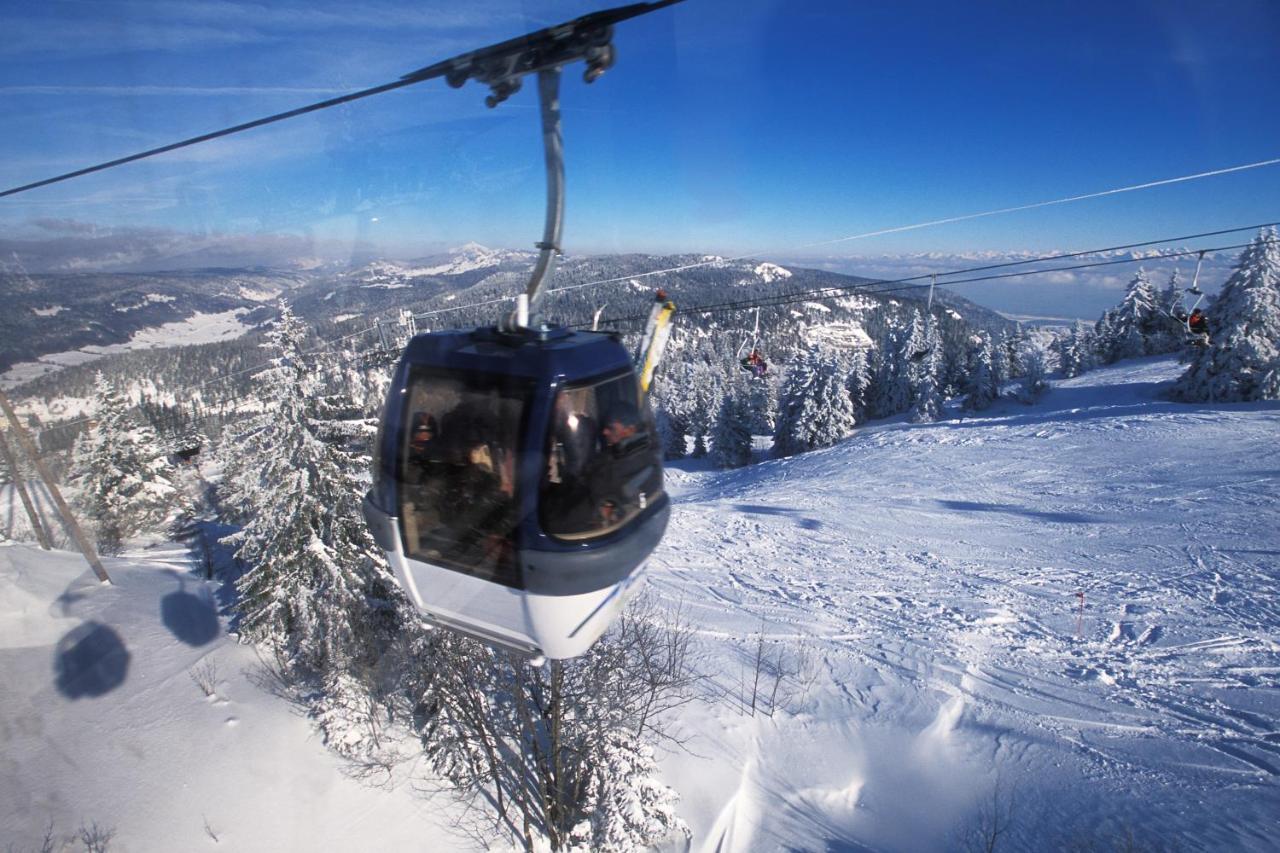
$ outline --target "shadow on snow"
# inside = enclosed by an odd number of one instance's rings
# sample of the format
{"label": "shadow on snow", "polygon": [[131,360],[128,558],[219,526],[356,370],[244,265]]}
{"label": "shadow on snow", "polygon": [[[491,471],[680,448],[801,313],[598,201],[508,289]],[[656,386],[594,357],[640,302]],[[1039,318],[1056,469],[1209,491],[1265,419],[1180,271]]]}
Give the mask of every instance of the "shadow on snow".
{"label": "shadow on snow", "polygon": [[116,689],[126,681],[131,656],[118,633],[108,626],[95,622],[86,622],[67,633],[57,644],[54,663],[56,688],[65,696],[72,699],[99,697]]}

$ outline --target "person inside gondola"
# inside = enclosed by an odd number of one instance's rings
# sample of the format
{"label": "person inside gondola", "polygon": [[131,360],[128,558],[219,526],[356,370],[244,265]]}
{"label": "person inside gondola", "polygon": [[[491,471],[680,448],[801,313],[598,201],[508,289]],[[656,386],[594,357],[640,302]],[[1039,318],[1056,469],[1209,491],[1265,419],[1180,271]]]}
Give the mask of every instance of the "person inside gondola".
{"label": "person inside gondola", "polygon": [[426,412],[419,411],[414,414],[411,426],[408,456],[408,473],[414,482],[421,483],[430,479],[431,475],[440,473],[433,470],[439,466],[440,460],[438,451],[439,446],[436,440],[438,430],[435,418]]}
{"label": "person inside gondola", "polygon": [[633,403],[618,400],[606,413],[601,431],[601,451],[597,456],[590,475],[590,490],[598,526],[609,527],[620,522],[631,506],[644,499],[641,488],[650,475],[653,463],[653,456],[649,446],[649,437],[643,429],[639,411]]}
{"label": "person inside gondola", "polygon": [[443,510],[441,501],[444,491],[445,467],[435,418],[423,410],[413,413],[409,428],[409,437],[404,460],[403,478],[406,494],[407,511],[413,512],[413,524],[411,529],[419,533],[431,530],[439,524]]}
{"label": "person inside gondola", "polygon": [[585,394],[568,391],[557,395],[550,441],[547,484],[544,496],[545,509],[564,529],[581,530],[591,526],[592,507],[584,498],[589,488],[587,477],[596,450],[599,433],[596,419],[586,413]]}
{"label": "person inside gondola", "polygon": [[447,558],[469,566],[476,574],[496,574],[510,557],[509,538],[513,522],[514,469],[511,454],[501,447],[497,431],[497,418],[481,404],[471,402],[459,406],[446,417],[445,433],[450,436],[440,515],[449,541],[442,550]]}

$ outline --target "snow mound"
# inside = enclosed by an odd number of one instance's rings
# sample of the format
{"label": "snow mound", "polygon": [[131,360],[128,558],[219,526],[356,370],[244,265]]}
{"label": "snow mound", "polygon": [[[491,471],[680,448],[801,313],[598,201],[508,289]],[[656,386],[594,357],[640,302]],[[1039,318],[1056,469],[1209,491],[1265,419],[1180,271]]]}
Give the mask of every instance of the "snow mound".
{"label": "snow mound", "polygon": [[867,333],[860,325],[853,323],[834,323],[810,327],[805,330],[805,338],[812,343],[820,344],[839,349],[869,349],[873,347],[873,341]]}
{"label": "snow mound", "polygon": [[771,283],[778,280],[784,280],[793,276],[791,271],[772,263],[764,262],[755,267],[753,271],[755,275],[761,279],[766,283]]}

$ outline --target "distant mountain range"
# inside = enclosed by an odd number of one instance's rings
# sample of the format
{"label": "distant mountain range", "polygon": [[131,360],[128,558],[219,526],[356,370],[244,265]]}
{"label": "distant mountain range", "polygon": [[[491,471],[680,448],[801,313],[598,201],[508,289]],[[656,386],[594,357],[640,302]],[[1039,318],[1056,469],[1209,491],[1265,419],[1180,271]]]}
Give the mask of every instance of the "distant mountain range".
{"label": "distant mountain range", "polygon": [[[276,302],[284,297],[302,318],[319,323],[390,316],[399,308],[442,312],[440,325],[468,325],[494,321],[504,309],[495,304],[453,312],[460,306],[509,298],[522,289],[535,258],[534,252],[493,249],[471,243],[447,252],[405,261],[378,260],[342,269],[207,269],[161,273],[67,273],[31,274],[0,270],[0,298],[7,309],[0,317],[0,373],[16,364],[56,354],[130,343],[144,331],[202,315],[233,312],[247,331],[274,316]],[[633,254],[563,258],[549,286],[565,290],[546,299],[547,316],[561,322],[588,322],[598,307],[607,306],[606,319],[644,313],[656,287],[666,287],[683,307],[797,294],[796,302],[772,309],[772,324],[831,325],[839,328],[814,336],[832,342],[866,342],[856,317],[879,300],[922,298],[925,291],[895,291],[887,297],[869,297],[857,292],[867,281],[850,276],[753,260],[730,260],[704,255],[659,256]],[[1007,323],[998,314],[954,295],[939,293],[938,298],[978,326],[997,326]],[[811,290],[849,288],[852,295],[833,300],[822,293],[805,298]],[[744,318],[716,316],[710,326],[736,327]]]}

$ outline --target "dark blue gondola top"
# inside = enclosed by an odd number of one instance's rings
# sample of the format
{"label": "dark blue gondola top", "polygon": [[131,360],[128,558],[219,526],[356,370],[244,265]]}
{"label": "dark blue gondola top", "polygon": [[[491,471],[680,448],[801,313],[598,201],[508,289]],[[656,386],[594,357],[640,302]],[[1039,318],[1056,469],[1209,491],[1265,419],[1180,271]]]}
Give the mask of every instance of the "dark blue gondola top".
{"label": "dark blue gondola top", "polygon": [[532,332],[513,334],[499,332],[492,328],[422,333],[409,342],[402,361],[409,366],[422,366],[500,374],[534,380],[539,385],[558,384],[557,380],[573,381],[631,368],[630,358],[613,335],[555,328],[546,333]]}

